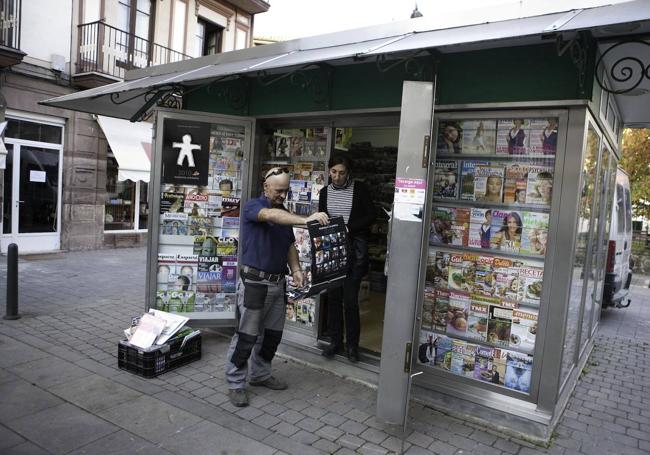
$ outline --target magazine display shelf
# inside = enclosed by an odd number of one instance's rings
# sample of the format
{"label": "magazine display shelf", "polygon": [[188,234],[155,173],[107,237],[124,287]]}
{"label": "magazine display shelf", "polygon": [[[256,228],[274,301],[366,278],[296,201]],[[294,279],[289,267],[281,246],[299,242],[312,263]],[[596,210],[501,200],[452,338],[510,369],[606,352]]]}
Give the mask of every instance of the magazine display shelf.
{"label": "magazine display shelf", "polygon": [[156,118],[157,154],[151,185],[152,213],[149,226],[150,238],[147,291],[147,307],[181,314],[189,318],[194,326],[231,326],[235,321],[236,291],[238,276],[238,249],[240,201],[247,196],[248,164],[252,126],[250,121],[201,113],[182,113],[160,110]]}
{"label": "magazine display shelf", "polygon": [[[257,152],[262,157],[258,180],[260,183],[259,192],[263,191],[262,185],[266,172],[273,167],[286,168],[289,172],[290,186],[286,201],[286,207],[292,213],[304,216],[310,215],[318,211],[318,195],[321,189],[327,182],[327,161],[329,157],[330,129],[322,126],[312,128],[273,128],[265,131],[261,143],[262,149]],[[311,335],[316,329],[316,321],[320,297],[319,294],[297,300],[289,299],[286,311],[286,322],[293,328]],[[311,246],[309,233],[306,228],[294,228],[295,244],[299,254],[299,260],[308,283],[311,283]],[[287,284],[292,285],[291,276],[287,276]]]}
{"label": "magazine display shelf", "polygon": [[518,397],[531,394],[532,373],[542,294],[546,244],[548,233],[559,119],[554,117],[501,118],[497,115],[480,118],[451,116],[440,116],[433,176],[433,194],[431,200],[431,221],[425,291],[419,319],[420,330],[419,363],[445,374],[452,374],[497,390],[507,388]]}

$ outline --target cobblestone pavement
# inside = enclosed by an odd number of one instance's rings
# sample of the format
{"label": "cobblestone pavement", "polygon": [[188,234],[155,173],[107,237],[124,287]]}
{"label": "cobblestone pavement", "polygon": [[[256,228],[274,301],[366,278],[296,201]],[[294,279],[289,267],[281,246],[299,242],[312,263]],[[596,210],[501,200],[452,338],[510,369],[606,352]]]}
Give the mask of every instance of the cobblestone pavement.
{"label": "cobblestone pavement", "polygon": [[[279,357],[274,363],[276,375],[290,382],[290,389],[281,392],[252,388],[251,406],[237,409],[229,404],[223,373],[227,340],[208,330],[203,333],[202,359],[153,379],[144,379],[117,368],[116,347],[121,331],[133,316],[143,312],[145,252],[142,248],[72,253],[20,259],[21,320],[0,322],[0,453],[66,454],[142,453],[269,454],[382,454],[399,453],[401,442],[399,431],[382,426],[373,416],[376,404],[376,390]],[[629,309],[606,311],[593,355],[548,448],[543,448],[461,421],[416,403],[411,404],[409,429],[405,446],[407,454],[609,454],[650,454],[650,331],[645,330],[650,320],[650,298],[646,287],[633,288],[635,301]],[[0,281],[5,283],[6,267],[0,264]]]}

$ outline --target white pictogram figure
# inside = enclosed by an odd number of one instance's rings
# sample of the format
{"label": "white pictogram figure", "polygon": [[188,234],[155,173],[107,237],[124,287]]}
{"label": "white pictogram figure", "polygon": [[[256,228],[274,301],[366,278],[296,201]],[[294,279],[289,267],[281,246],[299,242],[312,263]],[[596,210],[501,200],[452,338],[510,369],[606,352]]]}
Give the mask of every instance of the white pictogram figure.
{"label": "white pictogram figure", "polygon": [[197,144],[191,144],[192,139],[191,135],[185,134],[182,138],[183,142],[173,142],[171,147],[180,149],[178,156],[177,163],[178,166],[182,166],[183,163],[186,157],[188,161],[188,167],[195,167],[195,164],[192,150],[200,150],[201,146]]}

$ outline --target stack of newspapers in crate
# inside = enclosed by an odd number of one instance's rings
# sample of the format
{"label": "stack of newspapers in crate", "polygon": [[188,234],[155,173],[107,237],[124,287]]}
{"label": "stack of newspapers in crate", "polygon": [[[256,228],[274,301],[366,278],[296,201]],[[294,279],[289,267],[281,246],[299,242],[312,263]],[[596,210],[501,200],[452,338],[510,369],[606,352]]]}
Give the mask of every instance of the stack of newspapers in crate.
{"label": "stack of newspapers in crate", "polygon": [[155,309],[151,309],[140,317],[133,318],[131,326],[123,331],[129,344],[142,349],[147,349],[153,346],[165,344],[172,337],[184,334],[184,338],[180,349],[191,339],[201,334],[200,331],[184,327],[189,318]]}

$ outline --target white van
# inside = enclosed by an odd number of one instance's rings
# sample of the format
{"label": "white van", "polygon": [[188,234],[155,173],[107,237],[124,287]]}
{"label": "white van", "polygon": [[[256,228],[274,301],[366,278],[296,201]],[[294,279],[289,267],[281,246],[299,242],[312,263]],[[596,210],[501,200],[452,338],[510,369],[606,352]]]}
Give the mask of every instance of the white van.
{"label": "white van", "polygon": [[[605,280],[602,303],[603,308],[613,306],[620,308],[629,306],[630,301],[627,297],[632,276],[631,266],[632,232],[631,196],[629,178],[628,174],[619,167],[616,174],[616,185],[614,190],[607,256]],[[621,303],[627,299],[626,304]]]}

